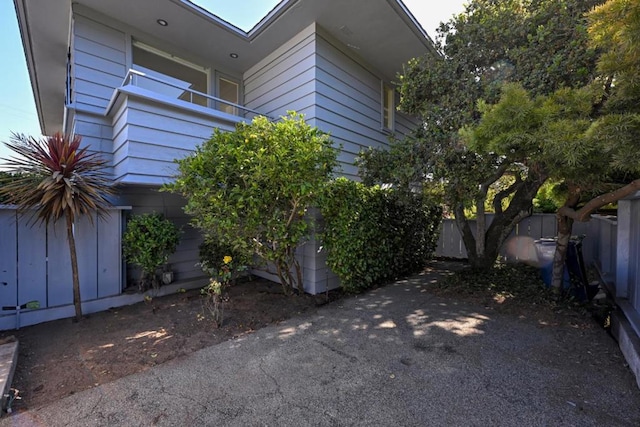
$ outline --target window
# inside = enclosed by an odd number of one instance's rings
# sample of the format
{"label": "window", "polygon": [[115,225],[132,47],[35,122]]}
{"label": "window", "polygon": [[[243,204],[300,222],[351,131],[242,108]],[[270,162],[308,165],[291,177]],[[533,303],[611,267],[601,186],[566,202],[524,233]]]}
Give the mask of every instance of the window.
{"label": "window", "polygon": [[208,98],[193,92],[208,94],[208,74],[204,68],[136,41],[134,41],[132,50],[133,69],[144,73],[150,78],[141,78],[137,80],[137,85],[160,94],[204,106],[208,106]]}
{"label": "window", "polygon": [[[240,104],[240,98],[239,83],[223,77],[218,77],[217,82],[218,89],[217,92],[217,97],[232,104]],[[218,110],[233,115],[238,115],[238,111],[237,107],[222,102],[218,102]]]}
{"label": "window", "polygon": [[395,92],[393,88],[382,82],[382,95],[381,99],[382,107],[382,127],[383,129],[392,131],[394,129],[395,115]]}

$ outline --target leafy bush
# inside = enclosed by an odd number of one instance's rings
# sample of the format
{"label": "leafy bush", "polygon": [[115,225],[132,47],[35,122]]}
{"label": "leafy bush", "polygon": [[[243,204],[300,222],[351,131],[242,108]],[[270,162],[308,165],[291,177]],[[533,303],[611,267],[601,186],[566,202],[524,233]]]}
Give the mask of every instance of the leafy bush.
{"label": "leafy bush", "polygon": [[140,290],[146,289],[150,283],[156,288],[159,284],[157,277],[157,270],[167,263],[169,256],[175,251],[180,239],[180,229],[169,220],[164,218],[160,213],[133,215],[127,223],[127,228],[123,236],[123,253],[126,261],[140,267],[142,271],[141,275]]}
{"label": "leafy bush", "polygon": [[[245,271],[253,259],[227,245],[222,244],[215,238],[207,237],[199,247],[199,265],[206,274],[213,278],[219,275],[221,265],[233,266],[229,279],[233,281],[241,271]],[[225,261],[230,258],[233,262]]]}
{"label": "leafy bush", "polygon": [[362,291],[385,279],[393,278],[419,270],[433,253],[437,241],[442,212],[440,207],[428,201],[425,196],[411,193],[407,194],[377,186],[371,187],[342,178],[338,178],[327,189],[322,199],[320,207],[325,223],[321,238],[327,250],[327,264],[339,276],[343,288],[350,292]]}
{"label": "leafy bush", "polygon": [[563,204],[563,197],[566,198],[566,188],[556,181],[550,180],[542,185],[538,191],[533,201],[534,212],[543,213],[556,213]]}
{"label": "leafy bush", "polygon": [[310,225],[305,216],[307,210],[330,177],[336,161],[336,151],[327,135],[306,124],[301,116],[292,113],[275,123],[264,117],[257,117],[250,123],[239,123],[234,132],[224,132],[216,129],[211,139],[203,143],[191,156],[177,161],[179,173],[174,183],[166,186],[167,190],[182,194],[188,200],[184,211],[193,216],[192,223],[207,236],[214,236],[222,245],[249,258],[255,254],[274,266],[286,293],[290,293],[294,287],[302,289],[302,273],[295,256],[295,250],[310,234]]}

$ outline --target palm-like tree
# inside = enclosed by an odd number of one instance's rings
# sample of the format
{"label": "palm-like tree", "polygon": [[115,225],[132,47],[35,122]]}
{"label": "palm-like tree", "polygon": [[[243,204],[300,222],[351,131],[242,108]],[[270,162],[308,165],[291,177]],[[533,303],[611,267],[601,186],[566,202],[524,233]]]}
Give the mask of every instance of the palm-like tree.
{"label": "palm-like tree", "polygon": [[[40,140],[20,134],[12,134],[11,141],[4,144],[16,154],[11,158],[2,159],[4,168],[16,176],[6,184],[0,187],[0,196],[4,196],[5,203],[17,205],[19,215],[31,214],[30,221],[43,223],[56,222],[64,217],[66,225],[71,260],[73,287],[73,298],[77,322],[82,318],[78,267],[73,226],[77,218],[83,215],[95,212],[101,217],[106,215],[111,204],[107,197],[113,193],[110,177],[105,171],[106,162],[96,153],[89,152],[86,147],[80,148],[81,137],[65,135],[58,133]],[[93,223],[93,218],[88,216]]]}

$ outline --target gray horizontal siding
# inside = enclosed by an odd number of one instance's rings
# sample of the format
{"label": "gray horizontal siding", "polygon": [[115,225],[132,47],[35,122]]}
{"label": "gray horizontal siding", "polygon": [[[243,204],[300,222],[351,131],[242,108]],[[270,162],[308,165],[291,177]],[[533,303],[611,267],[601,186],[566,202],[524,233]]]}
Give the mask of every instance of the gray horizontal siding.
{"label": "gray horizontal siding", "polygon": [[114,176],[118,182],[155,185],[166,182],[176,173],[175,159],[186,157],[199,145],[210,138],[214,131],[214,127],[224,130],[234,130],[235,123],[217,121],[213,118],[157,103],[120,94],[121,100],[112,113],[113,131],[113,154]]}
{"label": "gray horizontal siding", "polygon": [[77,107],[91,112],[102,113],[107,106],[115,88],[120,86],[126,74],[126,54],[127,36],[122,32],[80,15],[76,14],[74,18],[74,34],[72,58],[73,64],[72,68],[74,101]]}
{"label": "gray horizontal siding", "polygon": [[[189,224],[190,217],[183,212],[182,208],[186,202],[181,196],[171,193],[159,192],[157,188],[143,187],[125,187],[121,192],[119,203],[125,203],[132,206],[131,214],[137,215],[147,213],[159,213],[181,228],[182,232],[180,242],[175,253],[168,259],[177,281],[205,277],[200,268],[195,266],[199,259],[199,246],[202,240],[200,233]],[[127,279],[129,284],[139,279],[139,271],[131,266],[127,266]]]}
{"label": "gray horizontal siding", "polygon": [[276,50],[245,73],[243,78],[245,105],[273,117],[285,115],[287,111],[292,110],[304,114],[310,122],[315,118],[315,101],[314,97],[315,87],[315,26],[311,25],[292,39]]}
{"label": "gray horizontal siding", "polygon": [[82,137],[82,145],[87,147],[91,151],[99,154],[101,159],[103,159],[106,163],[105,171],[111,176],[113,176],[112,133],[112,128],[109,120],[104,117],[90,115],[79,112],[72,112],[73,116],[71,122],[71,133]]}
{"label": "gray horizontal siding", "polygon": [[[363,148],[373,147],[380,148],[388,147],[390,134],[382,130],[381,119],[381,78],[363,62],[339,43],[321,31],[316,40],[317,52],[317,90],[316,94],[317,116],[317,125],[324,130],[330,132],[336,144],[341,144],[343,152],[339,159],[343,169],[342,174],[353,179],[357,179],[357,169],[353,165],[354,159]],[[410,117],[396,112],[394,133],[396,137],[408,134],[415,128],[417,121]]]}

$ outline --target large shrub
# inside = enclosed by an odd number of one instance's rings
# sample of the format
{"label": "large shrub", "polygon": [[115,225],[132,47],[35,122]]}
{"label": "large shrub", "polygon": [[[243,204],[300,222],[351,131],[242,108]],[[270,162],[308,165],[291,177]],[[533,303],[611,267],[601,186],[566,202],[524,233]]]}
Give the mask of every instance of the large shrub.
{"label": "large shrub", "polygon": [[302,117],[293,112],[276,123],[264,117],[257,117],[250,123],[239,123],[234,132],[225,132],[217,129],[210,140],[203,143],[191,156],[177,161],[179,173],[174,183],[167,186],[168,190],[182,194],[188,200],[184,211],[193,216],[193,224],[207,236],[225,247],[249,257],[255,253],[274,267],[286,293],[296,287],[302,291],[302,271],[295,258],[295,249],[309,237],[310,225],[304,215],[330,177],[336,161],[336,151],[327,135],[305,123]]}
{"label": "large shrub", "polygon": [[425,261],[433,254],[437,240],[442,213],[441,208],[429,202],[425,196],[419,194],[403,193],[390,189],[384,189],[378,186],[368,186],[339,177],[327,189],[321,203],[321,211],[325,221],[322,240],[327,252],[327,264],[339,276],[343,289],[352,292],[362,291],[383,280],[397,277],[415,271],[423,266]]}

